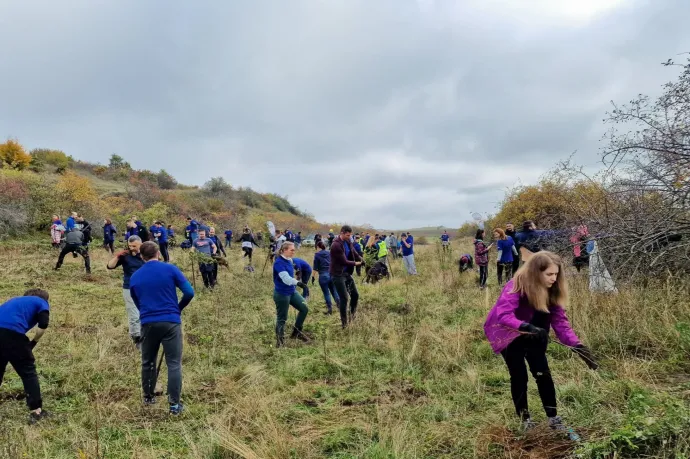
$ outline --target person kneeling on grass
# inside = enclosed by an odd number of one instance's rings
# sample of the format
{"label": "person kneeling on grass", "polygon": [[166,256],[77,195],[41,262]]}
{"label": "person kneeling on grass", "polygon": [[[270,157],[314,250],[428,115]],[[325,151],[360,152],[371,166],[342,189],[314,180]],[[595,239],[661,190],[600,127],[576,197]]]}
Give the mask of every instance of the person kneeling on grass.
{"label": "person kneeling on grass", "polygon": [[[41,391],[32,350],[43,335],[49,324],[49,293],[39,289],[30,289],[25,292],[23,297],[12,298],[0,306],[0,385],[8,363],[12,365],[22,381],[26,395],[26,402],[30,411],[29,422],[32,424],[48,416],[48,412],[42,409]],[[38,327],[31,342],[25,334],[35,326]]]}
{"label": "person kneeling on grass", "polygon": [[564,307],[567,301],[567,284],[561,259],[554,253],[542,251],[531,257],[504,288],[494,307],[490,311],[484,326],[485,333],[494,351],[502,355],[507,365],[511,381],[511,392],[516,412],[522,420],[525,430],[535,426],[528,411],[526,359],[538,387],[543,407],[548,418],[548,425],[555,430],[566,433],[571,440],[579,440],[579,436],[572,430],[566,427],[557,413],[555,388],[546,356],[550,326],[554,328],[554,333],[561,343],[569,347],[583,359],[591,370],[598,367],[589,350],[583,346],[571,327],[565,313]]}
{"label": "person kneeling on grass", "polygon": [[295,247],[293,242],[284,242],[281,246],[273,266],[274,293],[273,298],[276,305],[277,320],[275,329],[277,341],[276,347],[282,347],[284,344],[284,330],[288,315],[289,307],[291,304],[298,312],[294,327],[290,338],[295,339],[299,339],[305,342],[309,341],[308,337],[303,333],[303,325],[308,313],[308,308],[304,299],[296,290],[296,286],[305,288],[306,284],[295,279],[294,267],[292,258],[295,252]]}
{"label": "person kneeling on grass", "polygon": [[[170,415],[178,415],[184,410],[180,398],[182,383],[182,342],[181,311],[190,303],[194,296],[194,290],[180,270],[174,265],[159,261],[159,247],[151,241],[141,244],[140,252],[145,264],[134,273],[130,280],[130,293],[139,311],[142,331],[142,386],[145,406],[155,405],[155,389],[157,381],[156,358],[162,343],[168,370],[168,378],[167,389]],[[184,294],[178,303],[176,288]]]}

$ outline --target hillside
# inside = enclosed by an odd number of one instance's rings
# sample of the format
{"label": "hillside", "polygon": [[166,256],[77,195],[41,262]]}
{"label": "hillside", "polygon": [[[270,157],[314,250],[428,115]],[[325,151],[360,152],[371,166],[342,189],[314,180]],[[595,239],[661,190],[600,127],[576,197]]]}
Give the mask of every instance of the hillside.
{"label": "hillside", "polygon": [[105,218],[111,218],[118,228],[124,228],[125,221],[132,215],[137,215],[147,224],[159,219],[180,229],[186,225],[185,218],[190,215],[211,225],[238,230],[247,224],[255,230],[264,231],[266,220],[272,220],[279,229],[288,228],[306,233],[326,230],[328,226],[317,223],[312,216],[305,214],[283,197],[270,193],[259,193],[244,187],[235,188],[220,177],[211,178],[201,187],[182,185],[164,170],[157,172],[133,169],[122,157],[113,154],[108,165],[93,164],[76,160],[59,150],[35,149],[28,153],[18,141],[10,140],[0,146],[0,233],[0,237],[12,236],[30,230],[44,231],[49,226],[51,214],[65,216],[71,211],[81,212],[89,221],[100,223]]}

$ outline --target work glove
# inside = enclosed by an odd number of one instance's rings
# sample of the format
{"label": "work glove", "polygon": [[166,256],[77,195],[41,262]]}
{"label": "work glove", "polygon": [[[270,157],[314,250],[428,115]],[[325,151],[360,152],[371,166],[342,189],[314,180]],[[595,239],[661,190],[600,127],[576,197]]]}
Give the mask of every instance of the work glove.
{"label": "work glove", "polygon": [[544,328],[537,327],[529,323],[524,322],[520,327],[519,331],[527,333],[534,339],[544,344],[548,343],[548,334],[547,330],[543,329]]}
{"label": "work glove", "polygon": [[307,288],[307,285],[304,283],[300,281],[297,284],[297,286],[304,289],[305,288]]}
{"label": "work glove", "polygon": [[34,349],[37,344],[37,341],[33,340],[32,341],[31,339],[30,344],[31,349]]}
{"label": "work glove", "polygon": [[590,369],[594,370],[598,369],[599,365],[595,360],[589,348],[581,344],[579,344],[572,349],[586,364]]}

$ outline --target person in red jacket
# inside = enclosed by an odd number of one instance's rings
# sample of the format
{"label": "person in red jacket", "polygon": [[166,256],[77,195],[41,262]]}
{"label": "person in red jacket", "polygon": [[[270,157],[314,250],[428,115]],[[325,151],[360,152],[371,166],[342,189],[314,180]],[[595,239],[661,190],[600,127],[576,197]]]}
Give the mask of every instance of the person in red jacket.
{"label": "person in red jacket", "polygon": [[[355,249],[351,240],[353,231],[350,226],[344,225],[341,229],[339,236],[332,241],[330,252],[330,269],[329,271],[339,298],[339,307],[342,326],[344,328],[355,318],[359,295],[352,274],[356,266],[362,265],[362,259]],[[348,321],[348,299],[350,303],[350,313]]]}

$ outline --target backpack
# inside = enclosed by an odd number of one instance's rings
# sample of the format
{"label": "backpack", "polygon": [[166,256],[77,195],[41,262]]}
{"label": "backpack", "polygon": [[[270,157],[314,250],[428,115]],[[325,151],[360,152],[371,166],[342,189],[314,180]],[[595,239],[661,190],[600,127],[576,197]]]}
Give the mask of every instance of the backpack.
{"label": "backpack", "polygon": [[149,241],[150,239],[150,233],[148,229],[143,225],[141,225],[137,227],[139,237],[140,237],[143,242]]}

